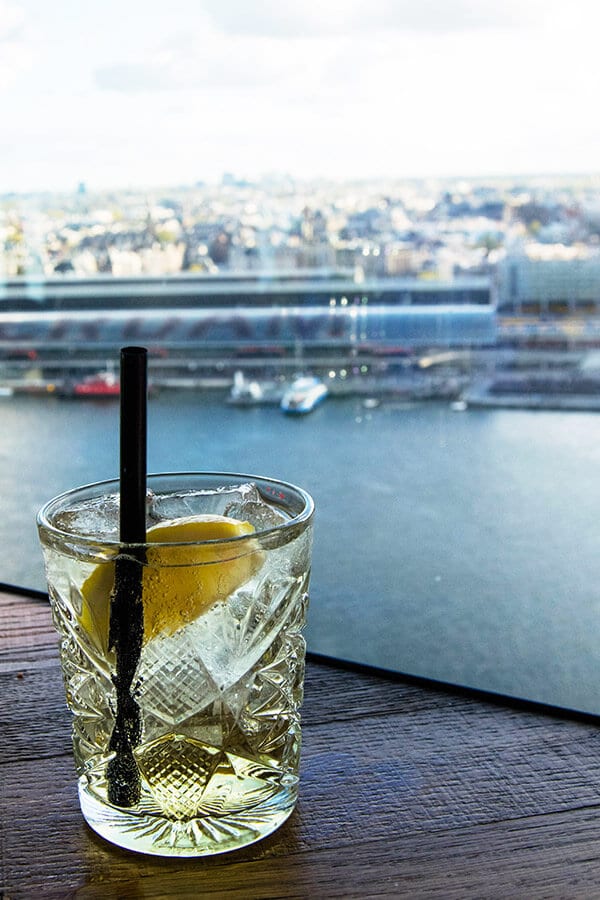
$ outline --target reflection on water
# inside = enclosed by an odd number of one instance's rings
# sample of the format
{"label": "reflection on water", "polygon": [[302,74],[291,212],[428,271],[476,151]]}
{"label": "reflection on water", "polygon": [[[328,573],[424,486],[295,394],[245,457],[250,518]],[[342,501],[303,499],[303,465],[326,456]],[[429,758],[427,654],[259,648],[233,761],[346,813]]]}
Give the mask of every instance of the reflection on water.
{"label": "reflection on water", "polygon": [[[595,687],[600,671],[600,529],[597,524],[600,505],[600,415],[593,413],[469,410],[457,414],[444,404],[382,404],[367,410],[360,399],[331,399],[307,417],[291,420],[274,407],[234,409],[214,394],[163,393],[151,401],[149,412],[149,470],[217,469],[265,474],[299,483],[313,493],[317,506],[312,597],[308,634],[310,649],[434,678],[600,713]],[[49,496],[74,485],[115,476],[118,471],[118,404],[68,403],[46,398],[2,398],[0,490],[3,553],[0,580],[43,587],[42,565],[33,522],[36,510]]]}

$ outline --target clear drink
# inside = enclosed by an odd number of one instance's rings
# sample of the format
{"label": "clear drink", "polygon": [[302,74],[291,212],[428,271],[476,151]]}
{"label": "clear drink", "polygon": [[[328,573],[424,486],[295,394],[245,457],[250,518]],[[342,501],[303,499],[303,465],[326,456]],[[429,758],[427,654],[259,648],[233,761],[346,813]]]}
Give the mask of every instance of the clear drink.
{"label": "clear drink", "polygon": [[[199,856],[237,849],[271,833],[288,818],[297,800],[305,646],[302,634],[308,600],[313,504],[306,492],[288,484],[250,476],[191,474],[148,477],[147,544],[123,546],[118,542],[118,482],[107,482],[72,491],[50,502],[40,511],[38,522],[55,625],[60,633],[60,652],[68,704],[73,714],[73,743],[82,813],[92,828],[108,840],[129,849],[167,856]],[[121,573],[126,570],[142,592],[139,607],[117,609],[131,583]],[[129,631],[125,651],[117,638],[124,621]],[[141,612],[137,639],[135,609]]]}

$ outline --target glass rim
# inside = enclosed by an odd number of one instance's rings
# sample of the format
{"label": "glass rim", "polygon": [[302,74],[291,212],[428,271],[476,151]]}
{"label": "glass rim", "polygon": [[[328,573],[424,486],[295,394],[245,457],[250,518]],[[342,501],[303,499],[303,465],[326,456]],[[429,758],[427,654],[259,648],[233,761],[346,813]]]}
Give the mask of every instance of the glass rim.
{"label": "glass rim", "polygon": [[122,541],[114,537],[104,537],[96,535],[84,535],[57,527],[49,518],[53,507],[64,501],[86,492],[111,486],[116,488],[116,493],[119,494],[120,484],[119,478],[112,478],[85,484],[62,492],[45,502],[36,514],[36,522],[38,527],[52,537],[70,543],[75,542],[84,546],[113,548],[122,552],[124,548],[169,547],[183,547],[187,546],[233,544],[287,531],[291,528],[297,527],[309,522],[314,512],[314,500],[306,490],[292,483],[266,476],[234,472],[183,471],[148,473],[147,482],[163,478],[212,478],[235,479],[243,483],[254,483],[259,488],[261,482],[277,488],[291,490],[298,495],[303,504],[302,511],[289,519],[276,525],[249,533],[230,537],[207,540],[181,541],[164,541],[135,543]]}

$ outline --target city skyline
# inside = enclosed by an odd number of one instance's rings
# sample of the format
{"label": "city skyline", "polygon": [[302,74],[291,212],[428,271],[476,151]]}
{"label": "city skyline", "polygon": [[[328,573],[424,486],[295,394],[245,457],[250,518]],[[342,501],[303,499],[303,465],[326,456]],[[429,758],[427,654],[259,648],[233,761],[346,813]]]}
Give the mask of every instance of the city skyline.
{"label": "city skyline", "polygon": [[464,0],[411,4],[402,0],[373,0],[366,11],[359,0],[307,2],[301,7],[267,0],[252,11],[240,2],[178,0],[169,6],[132,0],[120,5],[111,0],[94,9],[67,2],[49,6],[38,0],[0,0],[0,113],[4,122],[0,174],[0,193],[75,189],[81,181],[91,190],[137,188],[218,180],[224,170],[251,179],[270,173],[288,173],[299,178],[503,176],[598,172],[600,129],[592,113],[600,82],[600,65],[594,45],[600,11],[588,0],[577,0],[566,10],[555,0],[478,4],[474,10]]}

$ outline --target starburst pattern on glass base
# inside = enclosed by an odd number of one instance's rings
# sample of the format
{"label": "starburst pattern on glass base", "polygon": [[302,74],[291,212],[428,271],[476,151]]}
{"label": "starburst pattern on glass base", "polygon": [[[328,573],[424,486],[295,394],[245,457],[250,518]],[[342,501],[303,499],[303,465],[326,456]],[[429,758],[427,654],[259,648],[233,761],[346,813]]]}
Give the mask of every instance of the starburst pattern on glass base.
{"label": "starburst pattern on glass base", "polygon": [[116,809],[102,803],[88,791],[88,783],[86,778],[80,780],[79,792],[81,808],[85,819],[93,830],[112,843],[127,849],[148,854],[163,856],[196,857],[227,852],[249,845],[269,835],[281,826],[293,811],[297,797],[297,779],[291,779],[293,783],[282,788],[277,794],[249,809],[243,809],[223,815],[209,815],[183,820],[173,820],[149,814]]}

